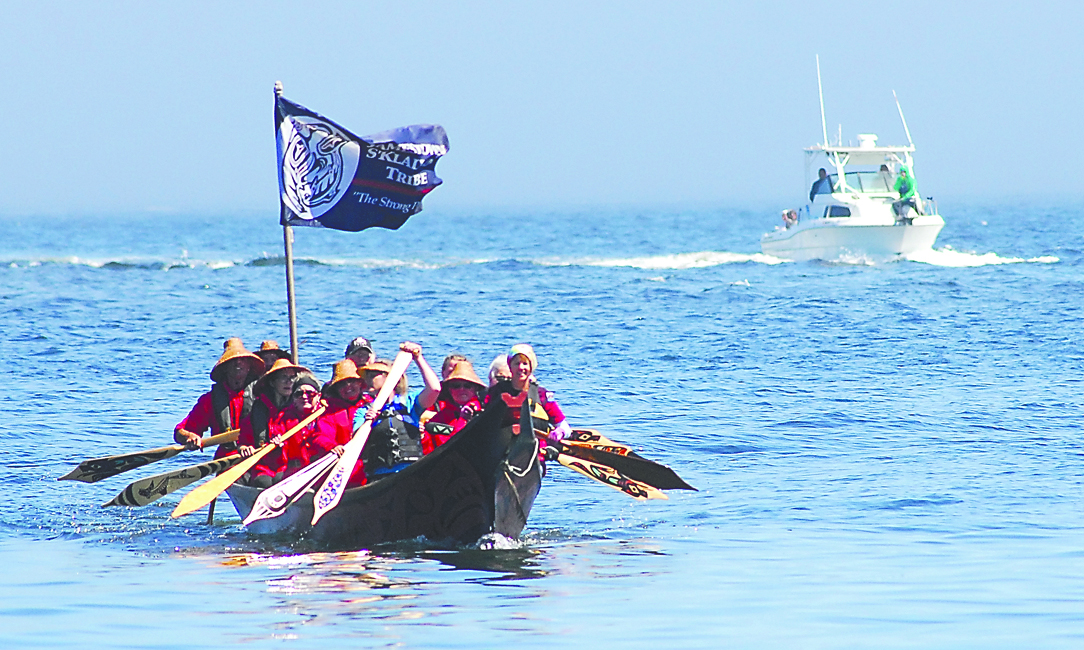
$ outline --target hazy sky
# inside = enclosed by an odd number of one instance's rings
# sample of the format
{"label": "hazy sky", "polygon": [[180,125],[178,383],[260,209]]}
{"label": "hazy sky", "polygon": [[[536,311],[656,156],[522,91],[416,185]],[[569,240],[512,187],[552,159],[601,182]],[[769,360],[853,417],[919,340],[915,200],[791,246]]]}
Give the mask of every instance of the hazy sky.
{"label": "hazy sky", "polygon": [[821,140],[814,55],[821,57],[829,133],[841,124],[845,141],[862,132],[878,133],[882,144],[905,143],[891,92],[899,94],[918,153],[916,171],[922,193],[946,197],[1080,196],[1084,190],[1082,95],[1084,82],[1084,9],[1074,3],[971,2],[665,2],[296,2],[6,2],[0,27],[0,90],[3,94],[0,181],[4,198],[0,214],[106,213],[113,211],[267,210],[277,215],[272,85],[281,79],[288,97],[363,135],[411,123],[442,123],[452,147],[437,169],[445,184],[427,199],[427,206],[465,207],[635,203],[794,204],[805,191],[802,148]]}

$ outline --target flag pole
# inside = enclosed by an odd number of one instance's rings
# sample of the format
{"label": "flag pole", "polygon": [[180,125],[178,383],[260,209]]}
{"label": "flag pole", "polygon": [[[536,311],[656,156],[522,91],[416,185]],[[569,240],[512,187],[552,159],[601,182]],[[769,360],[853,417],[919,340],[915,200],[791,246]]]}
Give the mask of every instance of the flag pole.
{"label": "flag pole", "polygon": [[[290,351],[293,364],[298,364],[298,341],[293,260],[293,231],[286,218],[285,210],[283,206],[280,210],[280,221],[283,227],[284,247],[286,274],[286,281],[290,342]],[[276,100],[282,95],[283,87],[281,81],[276,81],[274,88]]]}

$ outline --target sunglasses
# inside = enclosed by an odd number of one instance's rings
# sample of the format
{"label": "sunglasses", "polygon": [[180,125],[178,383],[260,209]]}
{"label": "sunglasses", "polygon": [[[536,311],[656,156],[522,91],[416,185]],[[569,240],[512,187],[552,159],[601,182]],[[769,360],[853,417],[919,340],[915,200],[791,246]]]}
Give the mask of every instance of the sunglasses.
{"label": "sunglasses", "polygon": [[475,386],[472,382],[460,381],[453,380],[446,383],[446,384],[450,390],[458,390],[474,388]]}
{"label": "sunglasses", "polygon": [[317,398],[321,394],[317,391],[313,390],[305,390],[295,394],[295,398],[299,397],[305,400],[312,400]]}

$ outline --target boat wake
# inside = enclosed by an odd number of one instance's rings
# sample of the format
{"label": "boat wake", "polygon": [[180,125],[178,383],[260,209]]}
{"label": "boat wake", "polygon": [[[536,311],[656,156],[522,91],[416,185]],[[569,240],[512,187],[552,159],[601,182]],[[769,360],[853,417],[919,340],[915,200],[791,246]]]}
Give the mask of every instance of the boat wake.
{"label": "boat wake", "polygon": [[928,249],[917,251],[906,256],[908,261],[946,267],[956,267],[961,268],[1023,263],[1037,263],[1048,264],[1057,263],[1061,260],[1055,256],[1043,256],[1031,258],[1004,257],[992,252],[981,254],[954,250],[949,245],[939,249]]}

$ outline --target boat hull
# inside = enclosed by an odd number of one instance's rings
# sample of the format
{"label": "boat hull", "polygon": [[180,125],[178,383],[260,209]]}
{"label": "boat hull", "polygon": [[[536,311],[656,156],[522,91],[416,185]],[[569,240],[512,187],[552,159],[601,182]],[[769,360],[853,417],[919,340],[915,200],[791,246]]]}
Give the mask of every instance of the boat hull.
{"label": "boat hull", "polygon": [[914,252],[931,248],[944,225],[943,219],[936,215],[924,215],[915,218],[910,225],[858,224],[844,223],[842,219],[817,219],[801,223],[789,229],[767,233],[762,236],[761,245],[763,253],[782,258],[797,261],[818,260],[837,260],[858,257],[867,258],[873,261],[885,261],[898,258]]}
{"label": "boat hull", "polygon": [[[356,549],[389,542],[417,538],[466,544],[494,532],[514,539],[524,527],[541,484],[542,470],[533,436],[514,434],[511,426],[502,426],[508,407],[495,399],[486,411],[431,454],[395,474],[362,487],[346,490],[338,506],[323,516],[315,527],[310,524],[313,513],[313,494],[311,490],[279,516],[251,523],[247,530],[258,535],[279,535],[311,541],[334,549]],[[260,490],[235,484],[227,491],[239,515],[244,519],[250,512]]]}

